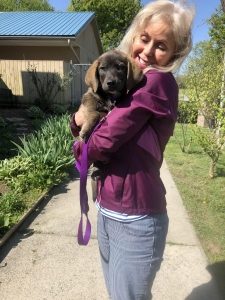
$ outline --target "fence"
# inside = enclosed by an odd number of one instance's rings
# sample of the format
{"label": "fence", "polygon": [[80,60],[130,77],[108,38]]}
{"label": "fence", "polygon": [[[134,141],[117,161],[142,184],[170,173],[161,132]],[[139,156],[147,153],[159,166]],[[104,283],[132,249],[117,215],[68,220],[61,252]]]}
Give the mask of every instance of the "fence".
{"label": "fence", "polygon": [[87,87],[84,80],[86,72],[90,65],[88,64],[69,64],[65,67],[69,70],[65,73],[72,72],[73,77],[70,85],[71,103],[73,105],[79,104],[82,96],[86,91],[87,89]]}
{"label": "fence", "polygon": [[89,65],[86,64],[82,65],[79,64],[75,65],[68,62],[60,61],[48,61],[34,60],[30,61],[22,60],[0,60],[0,72],[1,76],[0,81],[0,88],[6,88],[11,90],[13,95],[17,97],[18,101],[18,105],[29,105],[33,103],[38,96],[36,89],[31,79],[28,69],[32,66],[36,68],[37,73],[38,77],[42,82],[46,83],[46,76],[52,76],[57,73],[62,78],[70,73],[72,74],[72,79],[68,85],[63,92],[58,93],[53,102],[57,104],[74,105],[79,104],[83,93],[87,90],[84,80],[85,75]]}

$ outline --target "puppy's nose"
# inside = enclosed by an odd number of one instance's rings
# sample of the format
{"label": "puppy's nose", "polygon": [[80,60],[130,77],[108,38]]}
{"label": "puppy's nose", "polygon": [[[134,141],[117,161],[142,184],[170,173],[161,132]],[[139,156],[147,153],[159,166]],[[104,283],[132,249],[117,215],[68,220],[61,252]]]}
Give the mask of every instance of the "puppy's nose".
{"label": "puppy's nose", "polygon": [[108,88],[109,87],[114,87],[116,83],[116,81],[114,80],[111,80],[107,81]]}

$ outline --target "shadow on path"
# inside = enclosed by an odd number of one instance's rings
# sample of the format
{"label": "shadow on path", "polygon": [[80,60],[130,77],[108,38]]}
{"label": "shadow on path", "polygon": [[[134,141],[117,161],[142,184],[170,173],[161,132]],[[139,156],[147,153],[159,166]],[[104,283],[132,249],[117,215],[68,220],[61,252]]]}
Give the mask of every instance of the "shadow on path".
{"label": "shadow on path", "polygon": [[225,299],[225,261],[220,261],[222,262],[217,262],[213,264],[209,265],[208,265],[206,269],[208,270],[212,277],[212,280],[209,282],[193,289],[192,293],[184,300],[213,300],[212,297],[211,290],[212,292],[212,286],[216,283],[221,296],[222,296],[221,300]]}

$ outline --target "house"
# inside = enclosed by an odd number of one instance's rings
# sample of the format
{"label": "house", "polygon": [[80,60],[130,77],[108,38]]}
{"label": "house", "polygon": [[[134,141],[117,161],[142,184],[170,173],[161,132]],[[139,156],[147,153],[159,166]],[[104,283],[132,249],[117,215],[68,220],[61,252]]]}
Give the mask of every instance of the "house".
{"label": "house", "polygon": [[55,103],[61,103],[69,105],[79,102],[81,95],[86,88],[83,80],[85,71],[90,63],[102,53],[102,45],[100,39],[94,12],[0,12],[0,72],[1,76],[0,83],[0,88],[11,90],[13,95],[18,99],[18,105],[30,105],[38,96],[35,87],[31,80],[28,70],[31,66],[35,67],[37,73],[40,78],[44,79],[46,74],[58,74],[62,77],[67,75],[71,70],[73,73],[73,80],[63,93],[58,93],[54,100]]}

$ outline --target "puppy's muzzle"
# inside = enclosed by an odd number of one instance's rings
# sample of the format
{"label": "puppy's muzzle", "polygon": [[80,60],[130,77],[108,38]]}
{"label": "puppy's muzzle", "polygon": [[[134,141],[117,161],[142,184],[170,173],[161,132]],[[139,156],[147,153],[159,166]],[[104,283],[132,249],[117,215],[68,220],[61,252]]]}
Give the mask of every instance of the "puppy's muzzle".
{"label": "puppy's muzzle", "polygon": [[108,88],[111,89],[115,89],[116,85],[116,80],[108,80],[107,83]]}

